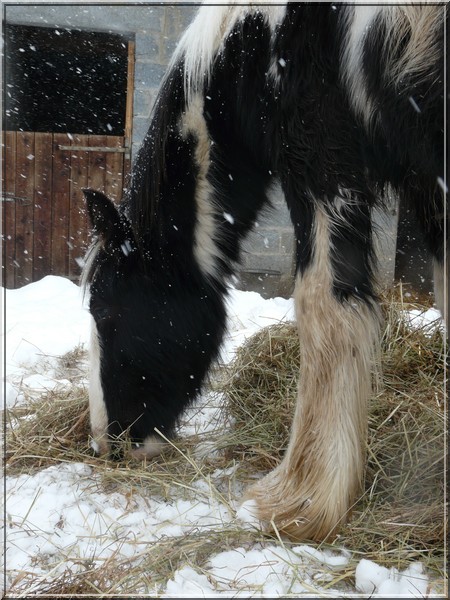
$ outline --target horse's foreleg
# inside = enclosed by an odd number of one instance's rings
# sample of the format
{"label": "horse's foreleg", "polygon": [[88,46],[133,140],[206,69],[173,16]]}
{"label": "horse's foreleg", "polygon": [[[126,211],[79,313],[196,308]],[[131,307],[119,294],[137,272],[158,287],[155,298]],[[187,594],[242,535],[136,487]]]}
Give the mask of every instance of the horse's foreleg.
{"label": "horse's foreleg", "polygon": [[[339,273],[340,260],[345,260],[349,250],[348,238],[339,238],[325,209],[316,210],[313,231],[313,250],[310,266],[297,277],[295,293],[296,313],[301,346],[301,361],[297,404],[287,451],[280,465],[247,491],[246,499],[255,501],[252,510],[270,528],[275,528],[295,538],[321,540],[328,538],[346,518],[361,486],[363,476],[367,423],[366,406],[371,387],[371,365],[379,328],[378,308],[371,295],[349,287],[359,276],[356,272],[365,261],[363,254],[370,254],[370,241],[358,241],[348,256],[354,264],[345,264]],[[370,276],[366,272],[361,283],[366,286]]]}

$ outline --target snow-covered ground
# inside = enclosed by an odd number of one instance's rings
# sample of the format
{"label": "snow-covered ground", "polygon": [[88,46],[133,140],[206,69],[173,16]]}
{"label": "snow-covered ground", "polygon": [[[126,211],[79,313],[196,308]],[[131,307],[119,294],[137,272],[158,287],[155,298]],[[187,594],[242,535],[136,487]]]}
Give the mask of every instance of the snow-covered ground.
{"label": "snow-covered ground", "polygon": [[[131,498],[119,493],[109,493],[103,489],[97,475],[90,465],[61,463],[34,474],[6,477],[6,548],[7,590],[13,580],[30,574],[50,581],[69,567],[76,572],[82,562],[95,556],[100,561],[114,555],[139,560],[147,544],[166,537],[179,536],[199,528],[212,530],[236,525],[235,506],[225,503],[200,480],[195,483],[192,499],[165,501],[160,498],[135,495]],[[348,597],[354,595],[366,598],[377,596],[425,597],[430,594],[429,580],[420,563],[413,563],[405,571],[389,570],[361,557],[360,549],[344,549],[338,553],[303,545],[289,549],[274,541],[264,546],[256,543],[252,547],[220,548],[210,556],[207,568],[181,567],[168,580],[160,597],[309,596]],[[37,397],[44,391],[73,385],[66,379],[60,379],[57,358],[81,345],[87,346],[89,318],[78,287],[64,278],[50,276],[20,289],[5,292],[6,319],[2,333],[6,336],[3,379],[6,405],[10,407],[27,401],[23,389]],[[261,327],[293,318],[293,302],[280,298],[265,300],[258,293],[233,290],[229,302],[229,333],[222,352],[222,361],[229,361],[240,344]],[[348,568],[353,551],[357,551],[354,589],[334,590],[327,585],[332,571]],[[196,412],[195,422],[188,427],[208,428],[217,411],[207,408]],[[232,472],[217,473],[217,479],[231,478]]]}

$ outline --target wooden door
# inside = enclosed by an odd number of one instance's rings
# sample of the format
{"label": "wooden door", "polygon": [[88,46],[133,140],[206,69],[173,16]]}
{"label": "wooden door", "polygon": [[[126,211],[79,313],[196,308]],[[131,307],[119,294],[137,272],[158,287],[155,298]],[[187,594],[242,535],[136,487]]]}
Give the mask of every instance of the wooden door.
{"label": "wooden door", "polygon": [[51,274],[69,277],[74,281],[78,280],[90,238],[82,187],[92,187],[103,192],[116,202],[121,199],[130,167],[129,150],[125,136],[73,135],[69,134],[7,131],[3,133],[3,187],[2,191],[3,243],[2,284],[9,288],[16,288]]}
{"label": "wooden door", "polygon": [[[104,192],[117,203],[121,198],[130,168],[130,151],[132,132],[134,77],[134,42],[120,35],[102,32],[60,31],[50,28],[7,25],[6,62],[9,66],[8,75],[13,90],[20,89],[24,81],[34,80],[32,90],[42,99],[42,92],[59,117],[46,112],[44,121],[37,102],[27,102],[33,94],[16,93],[11,96],[5,131],[2,135],[2,286],[17,288],[51,274],[78,280],[90,237],[82,188],[91,187]],[[112,126],[97,115],[94,103],[88,113],[95,117],[89,124],[82,117],[85,102],[72,103],[77,80],[79,87],[75,97],[82,98],[86,86],[91,90],[88,100],[114,98],[113,105],[105,104],[100,112],[111,110],[114,135],[109,135]],[[23,59],[21,48],[24,39],[33,41],[38,51],[32,53],[35,64]],[[99,74],[106,72],[111,79],[109,90],[106,80],[89,75],[93,68]],[[42,73],[54,83],[43,90],[37,72]],[[73,47],[76,42],[79,46],[78,69],[73,66]],[[80,134],[66,133],[66,125],[73,122]],[[117,98],[121,107],[120,115],[115,114]]]}

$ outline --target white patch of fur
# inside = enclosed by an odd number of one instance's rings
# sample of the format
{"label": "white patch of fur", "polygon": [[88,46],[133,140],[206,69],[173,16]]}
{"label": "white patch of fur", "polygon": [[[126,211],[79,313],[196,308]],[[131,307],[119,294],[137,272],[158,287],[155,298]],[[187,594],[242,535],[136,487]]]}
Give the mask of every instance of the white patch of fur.
{"label": "white patch of fur", "polygon": [[279,90],[281,83],[281,76],[279,70],[279,65],[277,60],[275,56],[272,56],[270,62],[268,72],[268,77],[274,85],[275,91]]}
{"label": "white patch of fur", "polygon": [[214,201],[214,190],[207,177],[210,163],[210,149],[211,143],[203,113],[203,99],[199,93],[191,101],[188,108],[181,118],[180,129],[184,137],[192,133],[197,140],[195,151],[195,159],[198,169],[198,176],[196,182],[195,200],[196,204],[196,220],[194,248],[194,255],[201,269],[206,276],[213,277],[218,276],[218,260],[221,254],[214,240],[217,239],[217,229],[215,219],[217,211]]}
{"label": "white patch of fur", "polygon": [[[355,109],[364,118],[365,124],[369,125],[375,109],[366,88],[362,66],[362,52],[365,36],[378,14],[384,19],[387,32],[384,39],[383,52],[385,59],[386,78],[395,86],[400,84],[405,75],[425,76],[432,77],[430,67],[442,51],[437,42],[439,29],[444,26],[445,9],[443,5],[425,4],[393,4],[389,6],[361,5],[348,8],[344,25],[348,31],[346,43],[342,58],[342,67],[343,77],[348,86],[351,100]],[[398,59],[398,49],[406,38],[409,40]]]}
{"label": "white patch of fur", "polygon": [[[444,27],[445,5],[430,5],[422,4],[409,4],[392,7],[384,7],[383,14],[387,27],[388,33],[385,40],[385,47],[388,58],[388,73],[394,85],[398,85],[404,76],[413,74],[417,77],[424,75],[431,76],[430,67],[443,50],[438,44],[438,32]],[[403,43],[405,39],[409,39],[399,59],[395,60],[389,58],[398,55],[398,47]]]}
{"label": "white patch of fur", "polygon": [[371,24],[375,18],[380,12],[381,8],[379,6],[369,5],[367,6],[360,6],[348,7],[345,25],[348,31],[346,43],[342,58],[342,67],[344,79],[349,87],[350,97],[356,111],[362,115],[367,124],[370,119],[373,108],[367,93],[362,66],[362,49],[365,37]]}
{"label": "white patch of fur", "polygon": [[330,260],[330,217],[318,207],[315,221],[313,262],[304,274],[297,277],[295,295],[298,330],[301,343],[301,359],[298,398],[288,449],[280,465],[259,482],[250,488],[244,498],[257,502],[257,517],[296,539],[326,540],[347,517],[362,483],[367,424],[367,402],[371,387],[371,368],[379,334],[379,320],[377,308],[356,299],[352,302],[342,303],[335,298],[332,291],[333,277]]}
{"label": "white patch of fur", "polygon": [[137,459],[153,458],[159,455],[164,449],[168,445],[165,441],[155,435],[151,435],[146,437],[142,443],[131,451],[132,456]]}
{"label": "white patch of fur", "polygon": [[107,432],[108,426],[108,419],[101,381],[100,371],[101,357],[101,352],[95,320],[91,317],[91,332],[89,352],[90,360],[89,385],[89,402],[90,416],[91,432],[93,440],[93,447],[96,447],[99,454],[103,454],[108,452]]}
{"label": "white patch of fur", "polygon": [[350,190],[338,187],[338,195],[334,197],[332,201],[329,206],[329,211],[331,218],[331,223],[338,223],[347,217],[344,210],[352,206],[357,206],[359,202],[357,196]]}
{"label": "white patch of fur", "polygon": [[84,266],[81,275],[80,284],[85,293],[89,286],[89,280],[92,279],[91,274],[92,268],[93,270],[93,265],[99,250],[102,246],[102,242],[100,238],[99,238],[89,246],[89,247],[84,258]]}
{"label": "white patch of fur", "polygon": [[287,3],[275,3],[271,0],[265,0],[262,2],[257,2],[252,6],[253,3],[249,3],[253,10],[259,12],[264,15],[269,26],[271,30],[272,34],[274,34],[277,28],[282,22],[286,15]]}
{"label": "white patch of fur", "polygon": [[286,62],[284,58],[272,53],[268,70],[268,77],[274,85],[275,91],[276,93],[280,88],[282,80],[282,75],[286,66]]}

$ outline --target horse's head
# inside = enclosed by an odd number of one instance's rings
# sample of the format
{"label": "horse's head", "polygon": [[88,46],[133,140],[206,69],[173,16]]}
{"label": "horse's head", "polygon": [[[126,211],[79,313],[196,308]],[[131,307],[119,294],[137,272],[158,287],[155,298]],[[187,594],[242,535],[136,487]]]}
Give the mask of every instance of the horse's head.
{"label": "horse's head", "polygon": [[180,411],[197,395],[212,358],[216,355],[222,336],[225,319],[223,303],[218,294],[204,282],[200,286],[194,270],[187,274],[167,266],[164,260],[164,252],[170,252],[170,247],[153,255],[138,245],[131,223],[105,195],[91,190],[85,190],[89,216],[97,238],[87,262],[85,278],[90,285],[89,309],[92,316],[90,392],[90,407],[92,434],[101,454],[109,450],[109,441],[118,437],[128,430],[137,455],[153,456],[160,451],[163,439],[155,432],[155,428],[165,436],[170,436]]}

